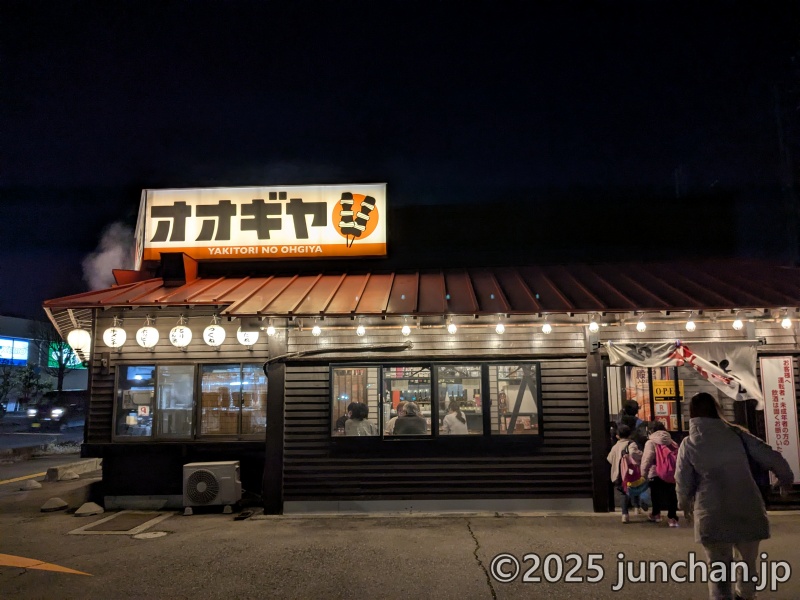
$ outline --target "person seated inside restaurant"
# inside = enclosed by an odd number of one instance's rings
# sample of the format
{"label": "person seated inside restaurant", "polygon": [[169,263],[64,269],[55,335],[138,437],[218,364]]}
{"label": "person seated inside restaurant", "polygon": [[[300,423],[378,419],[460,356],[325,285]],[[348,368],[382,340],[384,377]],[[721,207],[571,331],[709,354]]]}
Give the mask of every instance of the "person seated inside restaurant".
{"label": "person seated inside restaurant", "polygon": [[462,413],[458,400],[451,400],[446,414],[442,421],[442,425],[440,431],[442,435],[465,435],[469,433],[467,423],[466,416]]}
{"label": "person seated inside restaurant", "polygon": [[375,436],[378,432],[376,425],[367,419],[369,412],[368,406],[363,403],[355,403],[355,405],[349,413],[350,417],[345,423],[345,434],[348,436]]}
{"label": "person seated inside restaurant", "polygon": [[394,435],[394,428],[399,417],[404,415],[404,407],[407,401],[401,401],[397,404],[396,411],[397,415],[393,417],[385,424],[384,431],[385,435]]}
{"label": "person seated inside restaurant", "polygon": [[425,418],[421,416],[419,406],[414,402],[407,402],[404,407],[404,414],[398,417],[394,427],[394,435],[418,435],[427,433],[427,422]]}
{"label": "person seated inside restaurant", "polygon": [[347,411],[338,418],[335,423],[335,428],[340,432],[344,432],[346,423],[351,416],[352,412],[358,403],[356,402],[351,402],[347,407]]}

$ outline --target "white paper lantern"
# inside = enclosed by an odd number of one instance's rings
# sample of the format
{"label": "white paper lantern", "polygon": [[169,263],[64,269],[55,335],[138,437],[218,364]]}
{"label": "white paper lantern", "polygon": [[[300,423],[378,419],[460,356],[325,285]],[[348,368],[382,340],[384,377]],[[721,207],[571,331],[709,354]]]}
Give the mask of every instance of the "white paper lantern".
{"label": "white paper lantern", "polygon": [[137,331],[136,338],[137,344],[146,349],[151,349],[156,345],[159,339],[159,334],[157,328],[150,326],[144,326]]}
{"label": "white paper lantern", "polygon": [[103,340],[106,346],[113,348],[119,348],[126,342],[126,332],[121,327],[114,326],[105,330],[103,334]]}
{"label": "white paper lantern", "polygon": [[206,344],[212,347],[219,347],[223,342],[226,336],[225,330],[221,325],[213,324],[205,328],[203,334],[203,338]]}
{"label": "white paper lantern", "polygon": [[169,340],[175,347],[184,348],[191,342],[192,337],[192,333],[189,327],[181,324],[172,328],[169,335]]}
{"label": "white paper lantern", "polygon": [[79,352],[85,354],[89,353],[91,342],[91,335],[85,330],[80,328],[70,331],[67,337],[67,342],[75,353]]}
{"label": "white paper lantern", "polygon": [[255,344],[258,340],[259,336],[259,332],[244,332],[238,327],[237,334],[237,339],[239,343],[245,346],[251,346]]}

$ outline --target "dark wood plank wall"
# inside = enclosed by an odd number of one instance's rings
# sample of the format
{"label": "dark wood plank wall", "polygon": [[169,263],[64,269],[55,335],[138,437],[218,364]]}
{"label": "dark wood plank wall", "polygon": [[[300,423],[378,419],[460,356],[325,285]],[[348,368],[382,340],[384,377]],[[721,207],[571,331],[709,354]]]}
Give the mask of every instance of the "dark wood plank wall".
{"label": "dark wood plank wall", "polygon": [[[422,446],[405,440],[385,442],[369,456],[339,454],[332,445],[328,366],[318,360],[313,364],[291,363],[287,365],[285,393],[284,499],[288,501],[426,498],[501,498],[591,497],[592,489],[586,361],[582,332],[573,328],[558,328],[548,337],[530,328],[509,328],[502,337],[486,327],[479,329],[460,329],[455,337],[439,329],[413,330],[410,338],[414,345],[413,351],[379,357],[352,354],[331,356],[328,362],[394,360],[409,362],[432,359],[501,360],[507,356],[541,361],[542,382],[543,438],[541,445],[532,443],[512,449],[488,446],[482,454],[437,456],[435,446]],[[325,332],[317,339],[304,332],[291,335],[289,351],[364,343],[384,343],[404,340],[397,330],[386,330],[358,338],[349,331]]]}
{"label": "dark wood plank wall", "polygon": [[[203,341],[202,334],[205,327],[211,324],[212,310],[200,308],[181,310],[172,308],[145,311],[137,310],[115,313],[111,311],[100,312],[96,317],[92,354],[91,388],[92,392],[87,421],[87,443],[107,443],[112,441],[114,393],[116,369],[119,364],[148,364],[156,362],[183,363],[228,363],[243,362],[262,363],[267,360],[267,335],[262,332],[257,343],[249,350],[238,342],[236,335],[238,321],[220,321],[226,330],[226,337],[219,349],[211,348]],[[128,339],[119,351],[106,347],[102,340],[103,331],[112,325],[114,316],[125,316],[122,325]],[[136,331],[144,325],[147,314],[157,317],[154,326],[159,330],[159,340],[153,351],[142,348],[135,341]],[[185,352],[171,345],[168,336],[170,331],[176,324],[181,313],[188,318],[187,324],[192,331],[192,341]],[[102,360],[106,356],[109,362],[107,369],[102,366]]]}

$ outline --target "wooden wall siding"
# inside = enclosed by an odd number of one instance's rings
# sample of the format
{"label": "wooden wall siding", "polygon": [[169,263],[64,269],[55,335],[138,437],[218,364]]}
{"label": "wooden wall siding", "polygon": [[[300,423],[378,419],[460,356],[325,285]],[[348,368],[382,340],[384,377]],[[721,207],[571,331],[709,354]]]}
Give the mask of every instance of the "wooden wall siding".
{"label": "wooden wall siding", "polygon": [[[409,322],[412,332],[407,338],[402,335],[399,328],[380,329],[366,324],[367,332],[364,337],[358,337],[355,332],[356,323],[351,321],[352,327],[341,329],[324,329],[327,322],[319,323],[323,329],[322,335],[314,338],[309,331],[289,331],[288,352],[294,352],[341,346],[352,346],[412,342],[413,350],[391,354],[396,359],[409,354],[430,357],[445,357],[455,355],[463,357],[472,356],[482,360],[490,356],[512,355],[539,356],[586,354],[583,329],[579,327],[554,327],[552,333],[548,335],[541,333],[541,327],[507,327],[503,335],[495,333],[493,323],[475,327],[460,327],[455,335],[451,335],[442,327],[417,329],[413,323]],[[364,353],[337,353],[337,358],[364,360]]]}
{"label": "wooden wall siding", "polygon": [[[434,449],[426,455],[412,452],[407,442],[387,442],[369,456],[337,455],[332,447],[328,366],[287,364],[285,395],[284,499],[288,501],[346,499],[404,498],[591,497],[592,493],[586,361],[582,359],[548,359],[542,361],[542,404],[544,429],[542,446],[502,452],[487,450],[485,455],[457,457],[437,455]],[[487,359],[499,358],[484,350],[483,357]]]}
{"label": "wooden wall siding", "polygon": [[[98,311],[92,348],[91,397],[87,419],[87,442],[92,443],[102,443],[112,441],[114,390],[117,364],[145,364],[164,361],[175,363],[229,363],[244,362],[262,364],[267,360],[267,335],[262,332],[257,343],[249,350],[238,342],[236,335],[239,321],[220,321],[226,330],[226,339],[218,349],[209,347],[202,339],[203,330],[211,323],[212,310],[205,309],[181,310],[172,308],[168,309],[144,311],[136,310],[117,313],[110,311]],[[158,317],[154,325],[159,330],[159,340],[153,351],[142,348],[135,341],[136,331],[143,326],[147,313]],[[187,325],[191,328],[193,338],[185,352],[171,345],[168,337],[170,329],[176,325],[179,314],[189,317]],[[103,332],[113,324],[113,317],[121,314],[124,318],[122,326],[127,336],[126,342],[119,351],[106,347],[102,339]],[[105,355],[109,360],[108,372],[101,365],[101,360]]]}

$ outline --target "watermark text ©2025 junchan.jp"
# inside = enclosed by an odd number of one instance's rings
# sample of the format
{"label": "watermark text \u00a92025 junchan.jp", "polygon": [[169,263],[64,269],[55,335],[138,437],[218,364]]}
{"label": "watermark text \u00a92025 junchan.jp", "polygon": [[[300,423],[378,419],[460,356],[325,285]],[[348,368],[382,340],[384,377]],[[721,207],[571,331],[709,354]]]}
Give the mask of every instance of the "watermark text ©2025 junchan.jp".
{"label": "watermark text \u00a92025 junchan.jp", "polygon": [[[621,552],[616,555],[616,563],[613,573],[614,581],[611,587],[612,591],[619,591],[628,583],[673,583],[715,582],[749,580],[755,583],[757,591],[777,591],[778,585],[790,580],[792,568],[788,561],[770,561],[766,552],[761,554],[761,562],[754,573],[750,573],[746,563],[735,561],[731,563],[717,562],[708,563],[693,552],[689,553],[687,559],[672,562],[664,561],[650,561],[626,559],[625,554]],[[535,553],[524,554],[520,559],[510,553],[500,553],[493,558],[490,564],[490,573],[495,582],[508,583],[519,580],[524,583],[596,583],[605,579],[606,570],[602,562],[605,557],[603,553],[590,553],[585,555],[574,553],[563,555],[552,553],[542,556]]]}

